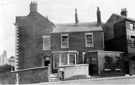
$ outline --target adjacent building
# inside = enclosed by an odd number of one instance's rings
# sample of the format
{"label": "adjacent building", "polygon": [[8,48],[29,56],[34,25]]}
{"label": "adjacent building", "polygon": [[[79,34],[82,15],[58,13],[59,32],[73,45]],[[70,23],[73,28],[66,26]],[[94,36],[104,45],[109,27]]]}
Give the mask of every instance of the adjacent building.
{"label": "adjacent building", "polygon": [[[38,11],[37,6],[37,2],[31,2],[30,7],[30,13],[26,16],[18,16],[17,15],[15,24],[16,28],[16,61],[16,70],[19,69],[23,69],[35,67],[39,67],[43,65],[45,65],[45,59],[51,55],[50,42],[50,34],[53,30],[54,29],[54,25],[48,18],[41,15]],[[47,66],[48,64],[50,62],[47,62]],[[46,44],[44,43],[47,42]]]}
{"label": "adjacent building", "polygon": [[111,16],[105,24],[104,28],[105,30],[105,50],[117,51],[121,51],[124,52],[124,56],[125,64],[124,62],[125,69],[125,73],[130,74],[128,73],[133,74],[135,74],[135,62],[134,64],[135,56],[135,20],[131,18],[130,19],[127,15],[127,11],[126,9],[122,9],[121,11],[121,15],[116,14],[112,14]]}

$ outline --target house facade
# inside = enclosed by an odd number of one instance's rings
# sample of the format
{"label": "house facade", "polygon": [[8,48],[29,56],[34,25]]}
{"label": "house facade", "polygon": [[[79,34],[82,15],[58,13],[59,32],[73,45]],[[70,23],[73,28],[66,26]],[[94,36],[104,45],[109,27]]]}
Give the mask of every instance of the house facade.
{"label": "house facade", "polygon": [[111,16],[108,20],[105,25],[105,50],[120,51],[124,52],[125,68],[125,73],[130,74],[135,74],[135,67],[134,63],[135,51],[135,30],[134,28],[135,20],[127,17],[127,13],[126,9],[122,9],[121,11],[121,15],[113,14]]}
{"label": "house facade", "polygon": [[37,3],[35,2],[31,2],[30,7],[30,13],[26,16],[18,16],[17,15],[15,24],[16,28],[16,60],[17,58],[16,65],[16,70],[19,69],[19,70],[22,69],[37,67],[44,65],[48,65],[50,63],[47,61],[46,63],[45,60],[50,60],[49,59],[50,55],[51,55],[50,44],[50,34],[53,30],[54,28],[54,24],[47,18],[43,16],[38,12],[37,7]]}
{"label": "house facade", "polygon": [[84,57],[85,53],[91,50],[104,50],[104,32],[102,28],[102,26],[97,26],[97,24],[95,23],[78,23],[77,25],[75,24],[56,25],[56,29],[52,32],[52,37],[51,35],[52,41],[51,39],[52,45],[53,61],[53,69],[55,69],[60,65],[68,65],[83,64],[84,62]]}
{"label": "house facade", "polygon": [[[101,24],[101,20],[100,17],[98,17],[97,22],[79,23],[78,18],[77,10],[75,8],[75,23],[61,24],[56,24],[56,27],[52,33],[51,38],[52,45],[53,62],[53,71],[56,72],[57,72],[57,67],[62,66],[68,66],[73,65],[86,63],[84,61],[84,57],[85,53],[91,50],[104,50],[104,32]],[[100,12],[98,7],[97,14],[98,12],[97,16],[100,16]]]}

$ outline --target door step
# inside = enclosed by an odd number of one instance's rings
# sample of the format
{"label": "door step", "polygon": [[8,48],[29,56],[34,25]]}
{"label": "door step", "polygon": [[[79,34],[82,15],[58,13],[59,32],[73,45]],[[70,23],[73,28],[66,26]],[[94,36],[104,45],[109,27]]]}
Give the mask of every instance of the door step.
{"label": "door step", "polygon": [[59,81],[58,74],[56,73],[52,74],[50,74],[49,82],[55,82]]}

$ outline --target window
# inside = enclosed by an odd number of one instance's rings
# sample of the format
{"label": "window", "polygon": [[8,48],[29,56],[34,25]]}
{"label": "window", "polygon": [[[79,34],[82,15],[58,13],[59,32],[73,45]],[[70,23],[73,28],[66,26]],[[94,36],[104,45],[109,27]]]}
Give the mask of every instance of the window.
{"label": "window", "polygon": [[110,71],[111,69],[111,58],[109,56],[105,56],[105,62],[104,67],[106,71]]}
{"label": "window", "polygon": [[75,54],[69,54],[69,64],[71,65],[75,65],[76,61],[76,57]]}
{"label": "window", "polygon": [[76,54],[54,54],[53,58],[54,56],[53,60],[54,60],[53,64],[54,62],[53,67],[55,69],[59,67],[57,66],[62,66],[75,65],[76,63]]}
{"label": "window", "polygon": [[93,33],[86,33],[85,36],[85,46],[88,47],[93,47]]}
{"label": "window", "polygon": [[116,59],[116,63],[115,61],[116,66],[116,70],[120,70],[121,68],[121,58],[119,57],[115,57]]}
{"label": "window", "polygon": [[68,63],[68,59],[67,54],[61,54],[61,65],[67,65]]}
{"label": "window", "polygon": [[50,50],[50,36],[48,34],[47,36],[43,36],[43,50]]}
{"label": "window", "polygon": [[55,68],[57,68],[59,65],[60,57],[59,59],[59,54],[55,54],[53,58],[54,61],[53,66]]}
{"label": "window", "polygon": [[68,34],[62,34],[61,37],[61,48],[68,48],[69,46],[69,38]]}
{"label": "window", "polygon": [[134,24],[132,23],[130,23],[130,29],[133,30],[134,30]]}
{"label": "window", "polygon": [[131,36],[130,43],[131,43],[131,47],[135,47],[135,36]]}

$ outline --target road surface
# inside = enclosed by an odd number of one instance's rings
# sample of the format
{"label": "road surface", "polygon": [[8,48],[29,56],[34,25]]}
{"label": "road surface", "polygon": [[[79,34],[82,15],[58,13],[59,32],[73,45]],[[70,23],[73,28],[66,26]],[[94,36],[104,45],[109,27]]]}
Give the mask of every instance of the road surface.
{"label": "road surface", "polygon": [[51,82],[41,83],[37,85],[84,85],[95,84],[104,85],[105,84],[110,85],[114,84],[115,85],[121,85],[119,84],[124,85],[122,84],[126,85],[124,84],[129,85],[130,84],[135,85],[135,77],[130,78],[132,77],[126,78],[127,77],[123,78],[102,78],[92,79],[88,79],[74,80],[65,81],[55,82]]}

